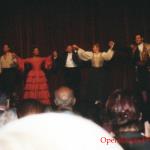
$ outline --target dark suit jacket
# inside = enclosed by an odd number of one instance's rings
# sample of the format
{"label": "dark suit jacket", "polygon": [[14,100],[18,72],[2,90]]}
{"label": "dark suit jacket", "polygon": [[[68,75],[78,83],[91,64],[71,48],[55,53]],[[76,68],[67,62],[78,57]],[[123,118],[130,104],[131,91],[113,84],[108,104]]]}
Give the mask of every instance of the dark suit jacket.
{"label": "dark suit jacket", "polygon": [[[148,83],[149,79],[149,73],[148,69],[150,66],[150,56],[149,59],[147,61],[142,64],[141,63],[140,56],[140,52],[138,48],[132,56],[132,59],[133,63],[136,67],[136,77],[138,80],[139,84],[138,88],[139,87],[143,90],[144,88],[144,90],[148,88],[149,88],[149,81]],[[147,52],[149,51],[145,44],[144,45],[145,49],[146,47]]]}
{"label": "dark suit jacket", "polygon": [[[140,52],[138,48],[137,48],[136,52],[132,55],[132,59],[135,66],[136,65],[139,67],[143,67],[141,68],[145,67],[150,66],[150,59],[142,66],[141,66],[137,63],[140,62]],[[149,59],[150,57],[150,44],[144,43],[144,47],[148,53],[149,55]]]}

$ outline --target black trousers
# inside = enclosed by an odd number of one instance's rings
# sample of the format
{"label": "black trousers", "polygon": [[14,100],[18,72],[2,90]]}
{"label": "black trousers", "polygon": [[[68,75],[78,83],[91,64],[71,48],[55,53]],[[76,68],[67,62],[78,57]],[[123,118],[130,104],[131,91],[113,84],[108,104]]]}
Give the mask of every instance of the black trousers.
{"label": "black trousers", "polygon": [[139,67],[136,72],[136,76],[138,80],[137,81],[138,86],[140,91],[144,91],[143,90],[147,91],[148,90],[149,78],[149,73],[146,67]]}
{"label": "black trousers", "polygon": [[89,79],[87,85],[88,86],[87,91],[87,99],[90,103],[94,103],[96,100],[103,101],[103,99],[105,91],[105,70],[102,68],[95,68],[91,67],[89,71]]}
{"label": "black trousers", "polygon": [[8,68],[3,68],[2,71],[2,73],[0,77],[0,90],[5,93],[9,95],[15,90],[17,75],[16,77],[17,73],[17,69],[16,68],[12,68],[6,69]]}
{"label": "black trousers", "polygon": [[76,97],[79,97],[80,93],[80,85],[81,75],[80,68],[76,67],[74,68],[64,68],[64,73],[65,85],[73,89]]}

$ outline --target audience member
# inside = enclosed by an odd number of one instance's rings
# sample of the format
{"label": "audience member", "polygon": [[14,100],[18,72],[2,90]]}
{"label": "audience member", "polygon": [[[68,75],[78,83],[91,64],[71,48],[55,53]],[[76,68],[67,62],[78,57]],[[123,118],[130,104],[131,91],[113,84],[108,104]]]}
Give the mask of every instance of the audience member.
{"label": "audience member", "polygon": [[73,111],[73,108],[76,102],[76,98],[74,97],[74,93],[72,89],[71,89],[67,87],[63,86],[59,88],[58,88],[55,93],[55,97],[54,101],[57,108],[57,110],[62,111]]}
{"label": "audience member", "polygon": [[[1,130],[0,131],[0,149],[5,150],[61,150],[114,150],[122,150],[121,145],[117,144],[116,140],[111,137],[107,132],[97,125],[91,121],[78,116],[72,114],[60,113],[44,113],[46,114],[35,115],[29,116],[19,120],[6,126]],[[104,140],[101,139],[103,138]],[[111,141],[112,138],[112,143]]]}
{"label": "audience member", "polygon": [[142,127],[143,125],[141,120],[142,118],[142,116],[136,104],[136,99],[131,95],[124,91],[120,90],[117,90],[111,94],[106,104],[106,108],[109,113],[112,114],[113,118],[113,122],[114,130],[118,139],[118,143],[119,141],[125,149],[130,150],[140,150],[145,149],[143,150],[148,150],[150,146],[150,142],[148,138],[144,137],[141,132],[142,131]]}
{"label": "audience member", "polygon": [[16,120],[17,118],[16,109],[14,108],[10,108],[10,104],[9,106],[10,102],[10,99],[9,101],[8,96],[2,93],[0,93],[0,127],[1,127],[12,121]]}
{"label": "audience member", "polygon": [[17,114],[19,118],[34,114],[38,114],[44,112],[45,110],[45,106],[43,104],[36,100],[32,99],[27,99],[29,100],[24,100],[19,103],[18,102],[17,109]]}

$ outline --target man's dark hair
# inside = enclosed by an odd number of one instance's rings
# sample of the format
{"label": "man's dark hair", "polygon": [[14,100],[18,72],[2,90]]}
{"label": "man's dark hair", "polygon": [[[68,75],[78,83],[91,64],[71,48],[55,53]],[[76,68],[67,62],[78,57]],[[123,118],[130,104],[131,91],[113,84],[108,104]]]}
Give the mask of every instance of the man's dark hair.
{"label": "man's dark hair", "polygon": [[136,33],[135,36],[139,36],[138,35],[142,37],[143,39],[144,35],[141,33]]}
{"label": "man's dark hair", "polygon": [[30,114],[36,114],[44,112],[45,108],[45,106],[38,101],[34,99],[27,99],[20,101],[17,105],[17,114],[19,118],[26,116]]}

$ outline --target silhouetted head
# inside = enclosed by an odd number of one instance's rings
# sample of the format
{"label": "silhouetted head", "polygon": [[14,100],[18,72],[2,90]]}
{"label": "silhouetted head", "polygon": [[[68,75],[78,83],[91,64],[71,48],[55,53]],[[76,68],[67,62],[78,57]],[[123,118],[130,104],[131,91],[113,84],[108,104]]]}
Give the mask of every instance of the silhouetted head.
{"label": "silhouetted head", "polygon": [[111,114],[112,114],[114,120],[116,125],[121,127],[122,126],[126,126],[135,124],[140,120],[141,114],[137,106],[136,100],[134,96],[125,91],[121,90],[116,90],[110,95],[106,103],[106,110]]}
{"label": "silhouetted head", "polygon": [[3,47],[3,52],[6,53],[10,51],[10,47],[9,44],[4,44]]}
{"label": "silhouetted head", "polygon": [[72,45],[68,45],[66,48],[66,52],[70,53],[74,50],[73,49]]}
{"label": "silhouetted head", "polygon": [[39,48],[35,47],[33,50],[33,55],[35,56],[39,56],[40,54]]}
{"label": "silhouetted head", "polygon": [[94,45],[93,43],[93,48],[92,49],[94,53],[97,53],[101,51],[100,44],[96,43]]}
{"label": "silhouetted head", "polygon": [[44,112],[45,108],[43,104],[42,105],[39,101],[32,99],[27,99],[25,100],[19,102],[21,103],[18,103],[17,108],[17,113],[19,118],[33,114],[38,114]]}
{"label": "silhouetted head", "polygon": [[142,35],[143,34],[136,34],[135,37],[135,41],[138,46],[140,44],[143,43],[144,39]]}

